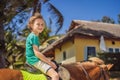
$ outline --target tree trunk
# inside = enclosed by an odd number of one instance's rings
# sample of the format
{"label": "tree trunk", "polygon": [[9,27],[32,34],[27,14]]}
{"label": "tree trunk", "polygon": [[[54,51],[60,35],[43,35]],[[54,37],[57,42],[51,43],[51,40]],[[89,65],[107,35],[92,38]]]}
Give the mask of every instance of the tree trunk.
{"label": "tree trunk", "polygon": [[5,48],[4,35],[4,31],[1,21],[0,24],[0,68],[4,68],[6,63],[5,62],[5,58],[4,54]]}

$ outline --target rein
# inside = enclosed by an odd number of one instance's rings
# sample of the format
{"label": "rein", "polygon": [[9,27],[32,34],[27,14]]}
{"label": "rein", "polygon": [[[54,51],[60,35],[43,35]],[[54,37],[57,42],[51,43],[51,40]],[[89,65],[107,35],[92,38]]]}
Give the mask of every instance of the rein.
{"label": "rein", "polygon": [[[108,80],[107,79],[105,75],[104,71],[102,67],[98,66],[100,69],[100,74],[98,79],[96,80],[100,80],[103,76],[104,78],[104,80]],[[82,69],[88,80],[92,80],[90,77],[90,76],[87,72],[85,68],[83,67],[81,63],[80,64],[80,65]]]}
{"label": "rein", "polygon": [[104,72],[103,68],[99,66],[100,70],[100,74],[98,80],[100,80],[103,75],[104,79],[104,80],[108,80],[107,79]]}
{"label": "rein", "polygon": [[80,65],[82,69],[88,80],[92,80],[89,75],[85,69],[80,62]]}

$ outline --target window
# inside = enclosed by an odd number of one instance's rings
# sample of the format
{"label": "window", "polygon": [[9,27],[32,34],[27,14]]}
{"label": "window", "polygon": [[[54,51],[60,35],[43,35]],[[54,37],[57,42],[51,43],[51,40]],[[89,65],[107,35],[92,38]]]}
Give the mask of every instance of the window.
{"label": "window", "polygon": [[96,54],[95,47],[87,47],[87,52],[88,56],[96,56]]}
{"label": "window", "polygon": [[120,49],[118,48],[108,48],[109,52],[112,53],[120,53]]}
{"label": "window", "polygon": [[66,52],[64,50],[63,55],[63,60],[66,60]]}
{"label": "window", "polygon": [[112,53],[113,53],[113,48],[109,48],[109,52]]}
{"label": "window", "polygon": [[115,53],[119,53],[120,51],[118,48],[115,48]]}
{"label": "window", "polygon": [[86,47],[85,50],[84,56],[84,60],[88,60],[89,57],[96,56],[96,48],[94,47]]}

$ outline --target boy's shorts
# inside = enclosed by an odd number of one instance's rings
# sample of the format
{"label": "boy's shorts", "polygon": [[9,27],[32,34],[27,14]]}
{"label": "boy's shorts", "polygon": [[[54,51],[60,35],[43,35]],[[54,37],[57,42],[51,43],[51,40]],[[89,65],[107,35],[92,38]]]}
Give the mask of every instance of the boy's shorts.
{"label": "boy's shorts", "polygon": [[48,70],[52,68],[51,66],[46,63],[42,61],[38,61],[40,62],[35,63],[33,66],[41,71],[45,74],[46,74]]}

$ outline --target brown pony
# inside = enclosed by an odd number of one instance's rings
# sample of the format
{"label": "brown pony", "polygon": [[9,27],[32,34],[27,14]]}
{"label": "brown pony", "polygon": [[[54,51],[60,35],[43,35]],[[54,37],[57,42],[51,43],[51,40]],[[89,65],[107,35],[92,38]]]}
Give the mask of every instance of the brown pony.
{"label": "brown pony", "polygon": [[91,61],[81,62],[71,63],[67,64],[63,64],[61,68],[59,68],[59,75],[61,76],[62,80],[109,80],[109,74],[108,70],[114,65],[111,64],[105,65],[103,61],[101,59],[97,58],[93,58],[89,60],[92,60],[92,63]]}
{"label": "brown pony", "polygon": [[23,80],[23,78],[22,74],[19,70],[7,69],[0,69],[0,80]]}

